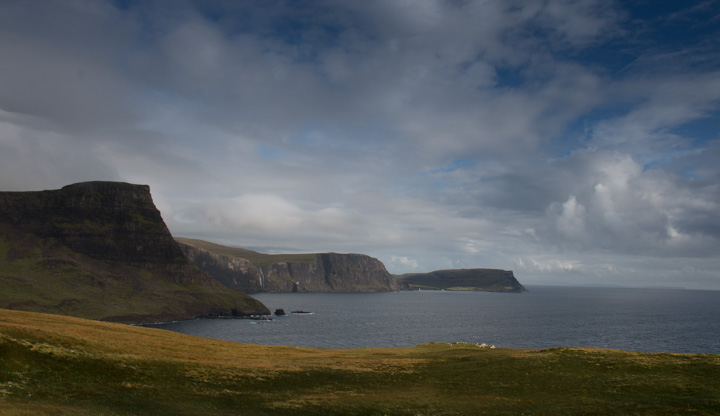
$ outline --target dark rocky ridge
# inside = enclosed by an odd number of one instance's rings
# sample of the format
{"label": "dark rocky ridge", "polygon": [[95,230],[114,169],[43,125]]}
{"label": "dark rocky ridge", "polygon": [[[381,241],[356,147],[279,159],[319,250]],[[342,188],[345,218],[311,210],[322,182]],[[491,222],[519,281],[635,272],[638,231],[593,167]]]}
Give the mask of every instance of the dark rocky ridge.
{"label": "dark rocky ridge", "polygon": [[399,280],[409,286],[410,289],[442,290],[459,290],[482,291],[505,292],[522,292],[527,290],[515,277],[512,271],[497,269],[481,269],[461,269],[441,270],[425,273],[407,274],[396,276]]}
{"label": "dark rocky ridge", "polygon": [[148,186],[114,182],[87,182],[66,186],[61,189],[35,192],[0,192],[0,307],[65,314],[89,318],[131,322],[192,318],[202,316],[268,314],[269,310],[256,300],[237,292],[229,290],[188,262],[179,246],[174,240],[152,200]]}
{"label": "dark rocky ridge", "polygon": [[141,263],[187,264],[180,249],[173,239],[151,197],[149,186],[115,182],[86,182],[66,186],[61,189],[36,192],[0,192],[0,214],[4,216],[1,221],[42,238],[52,238],[76,252],[84,254],[94,259]]}
{"label": "dark rocky ridge", "polygon": [[177,239],[188,259],[200,269],[207,272],[228,287],[248,293],[269,292],[372,292],[400,290],[404,288],[385,268],[381,261],[366,255],[354,254],[325,253],[305,255],[265,255],[247,250],[226,247],[199,240],[185,239]]}

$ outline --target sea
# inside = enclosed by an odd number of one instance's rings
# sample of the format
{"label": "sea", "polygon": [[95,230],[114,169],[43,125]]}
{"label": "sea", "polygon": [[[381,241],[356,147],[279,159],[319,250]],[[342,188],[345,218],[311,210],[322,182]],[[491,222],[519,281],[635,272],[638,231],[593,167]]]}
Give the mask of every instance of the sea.
{"label": "sea", "polygon": [[264,293],[252,295],[273,311],[283,309],[287,315],[263,317],[256,319],[203,319],[147,325],[192,335],[242,343],[322,348],[406,347],[433,342],[464,342],[509,347],[537,349],[566,346],[606,348],[642,352],[706,353],[720,354],[720,291],[660,289],[530,286],[529,291],[521,293],[462,292],[456,291],[415,291],[372,293]]}

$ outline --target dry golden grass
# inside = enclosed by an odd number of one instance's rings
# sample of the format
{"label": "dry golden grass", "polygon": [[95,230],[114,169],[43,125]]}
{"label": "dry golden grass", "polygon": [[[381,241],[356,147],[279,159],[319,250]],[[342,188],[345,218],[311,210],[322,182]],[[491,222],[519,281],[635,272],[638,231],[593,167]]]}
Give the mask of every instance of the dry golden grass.
{"label": "dry golden grass", "polygon": [[266,346],[236,343],[189,336],[163,330],[26,312],[0,310],[1,340],[11,334],[16,342],[30,350],[59,357],[93,356],[113,361],[155,361],[188,366],[188,373],[201,380],[231,378],[238,373],[248,376],[262,378],[271,376],[279,371],[299,372],[321,368],[357,372],[382,371],[392,373],[411,372],[414,365],[423,360],[407,356],[404,349],[343,350],[302,348],[290,346]]}
{"label": "dry golden grass", "polygon": [[532,414],[536,415],[573,414],[720,414],[720,356],[689,354],[646,354],[583,348],[559,348],[546,350],[490,349],[467,344],[429,344],[411,348],[389,348],[345,350],[249,345],[196,337],[161,330],[34,313],[0,310],[0,415],[118,415],[155,414],[220,415],[248,414],[339,415],[382,415]]}

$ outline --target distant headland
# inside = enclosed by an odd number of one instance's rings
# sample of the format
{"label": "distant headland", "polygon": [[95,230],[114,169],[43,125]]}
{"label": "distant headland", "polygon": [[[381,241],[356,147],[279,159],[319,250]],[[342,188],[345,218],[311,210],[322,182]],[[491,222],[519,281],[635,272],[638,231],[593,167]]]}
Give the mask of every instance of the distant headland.
{"label": "distant headland", "polygon": [[377,292],[420,289],[519,292],[525,290],[510,271],[490,269],[443,270],[427,273],[395,276],[389,273],[380,260],[363,254],[318,253],[312,254],[264,254],[245,249],[228,247],[200,240],[173,237],[152,200],[149,186],[117,182],[94,181],[69,185],[57,190],[0,193],[0,308],[61,314],[93,319],[134,323],[222,316],[243,316],[271,313],[264,305],[243,293],[274,292]]}

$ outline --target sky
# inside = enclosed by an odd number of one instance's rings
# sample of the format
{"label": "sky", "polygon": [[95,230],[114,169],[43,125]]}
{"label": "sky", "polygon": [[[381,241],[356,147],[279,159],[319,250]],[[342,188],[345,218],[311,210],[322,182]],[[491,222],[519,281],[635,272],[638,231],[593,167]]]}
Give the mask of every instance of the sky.
{"label": "sky", "polygon": [[172,234],[270,253],[328,252],[363,253],[380,259],[392,274],[454,268],[495,268],[512,270],[523,284],[654,286],[720,290],[720,3],[715,1],[507,0],[307,0],[207,1],[1,0],[0,5],[0,191],[37,191],[95,179],[150,185],[153,198]]}

